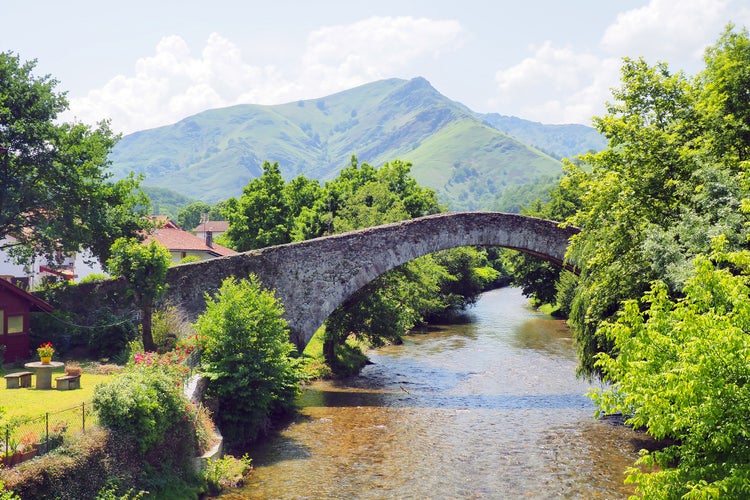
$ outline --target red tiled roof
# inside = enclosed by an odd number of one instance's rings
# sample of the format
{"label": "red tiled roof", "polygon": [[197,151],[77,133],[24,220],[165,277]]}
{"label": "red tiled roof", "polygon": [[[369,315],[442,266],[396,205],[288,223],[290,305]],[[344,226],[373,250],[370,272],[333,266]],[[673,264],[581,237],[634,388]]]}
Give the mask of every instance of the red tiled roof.
{"label": "red tiled roof", "polygon": [[175,226],[169,225],[160,228],[154,229],[152,233],[145,239],[145,243],[155,240],[156,241],[171,251],[193,251],[206,252],[212,255],[218,256],[233,255],[238,252],[214,243],[211,247],[207,246],[205,240],[180,229]]}

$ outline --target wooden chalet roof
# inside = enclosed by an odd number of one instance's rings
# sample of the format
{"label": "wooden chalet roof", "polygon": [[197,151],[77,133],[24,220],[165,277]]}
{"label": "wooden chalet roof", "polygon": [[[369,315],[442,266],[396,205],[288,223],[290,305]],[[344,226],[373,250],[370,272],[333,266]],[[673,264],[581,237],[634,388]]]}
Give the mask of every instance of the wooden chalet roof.
{"label": "wooden chalet roof", "polygon": [[0,293],[5,293],[14,295],[23,300],[29,303],[31,312],[52,312],[54,309],[51,305],[39,298],[29,293],[15,285],[3,279],[0,279]]}

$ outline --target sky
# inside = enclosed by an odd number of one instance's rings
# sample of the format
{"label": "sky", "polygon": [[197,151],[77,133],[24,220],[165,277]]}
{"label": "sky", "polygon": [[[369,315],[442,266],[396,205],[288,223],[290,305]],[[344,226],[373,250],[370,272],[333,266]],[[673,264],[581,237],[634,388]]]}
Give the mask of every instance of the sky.
{"label": "sky", "polygon": [[61,119],[93,124],[108,118],[114,131],[125,133],[171,124],[201,111],[244,103],[275,104],[322,97],[380,79],[425,77],[440,93],[480,113],[500,113],[549,124],[568,123],[591,125],[592,116],[602,116],[612,88],[618,87],[622,57],[643,58],[651,64],[665,61],[672,70],[694,75],[702,69],[704,48],[715,43],[728,24],[750,29],[750,3],[745,0],[445,0],[309,1],[273,0],[135,0],[112,2],[84,0],[9,0],[3,4],[0,52],[13,52],[24,61],[36,60],[36,76],[50,75],[59,82],[55,90],[67,92],[70,108]]}

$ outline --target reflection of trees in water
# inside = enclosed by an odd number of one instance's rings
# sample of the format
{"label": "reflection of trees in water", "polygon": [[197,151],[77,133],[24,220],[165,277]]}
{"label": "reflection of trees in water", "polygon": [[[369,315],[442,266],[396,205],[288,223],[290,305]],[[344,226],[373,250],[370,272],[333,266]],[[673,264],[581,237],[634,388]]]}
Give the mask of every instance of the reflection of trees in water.
{"label": "reflection of trees in water", "polygon": [[523,323],[514,330],[511,343],[514,347],[539,351],[556,356],[561,356],[567,359],[576,360],[575,351],[572,344],[572,333],[567,326],[564,320],[541,318],[534,318]]}

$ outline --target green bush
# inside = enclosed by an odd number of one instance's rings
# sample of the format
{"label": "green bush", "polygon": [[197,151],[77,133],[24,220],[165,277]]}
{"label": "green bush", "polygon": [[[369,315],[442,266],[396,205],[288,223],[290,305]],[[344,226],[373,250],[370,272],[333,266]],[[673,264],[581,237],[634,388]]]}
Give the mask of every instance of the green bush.
{"label": "green bush", "polygon": [[[594,391],[592,395],[602,413],[621,413],[629,416],[625,423],[645,430],[655,438],[667,442],[664,448],[642,453],[635,466],[628,469],[628,481],[637,485],[637,492],[647,498],[750,498],[750,401],[747,382],[750,378],[750,339],[747,332],[750,325],[750,288],[747,283],[750,272],[750,252],[716,253],[708,257],[696,256],[694,274],[686,281],[684,299],[676,301],[669,298],[664,282],[655,282],[641,301],[627,301],[616,321],[604,324],[602,329],[618,350],[617,358],[604,353],[598,356],[597,364],[612,384],[609,389]],[[743,272],[736,275],[731,270]]]}
{"label": "green bush", "polygon": [[220,459],[214,460],[209,460],[206,467],[203,472],[203,477],[210,495],[217,495],[226,488],[234,488],[242,485],[245,475],[252,471],[251,460],[247,455],[238,458],[228,455]]}
{"label": "green bush", "polygon": [[79,284],[91,283],[96,282],[102,282],[111,279],[107,274],[101,273],[93,273],[86,276],[80,280],[79,279]]}
{"label": "green bush", "polygon": [[21,500],[19,496],[12,492],[5,489],[4,484],[1,480],[0,482],[0,500]]}
{"label": "green bush", "polygon": [[152,334],[154,342],[160,352],[174,348],[179,340],[185,339],[194,333],[191,325],[184,311],[172,305],[167,305],[154,311],[152,319]]}
{"label": "green bush", "polygon": [[108,383],[97,386],[94,393],[93,402],[101,425],[131,436],[137,442],[142,453],[161,441],[165,433],[174,423],[182,418],[185,406],[185,400],[181,393],[180,387],[172,377],[162,370],[147,370],[133,369],[117,377]]}
{"label": "green bush", "polygon": [[252,441],[269,424],[271,415],[291,408],[299,386],[300,375],[297,368],[297,361],[290,356],[296,350],[289,340],[289,333],[286,322],[282,317],[282,307],[272,292],[261,289],[258,279],[252,275],[249,280],[226,279],[215,297],[208,297],[206,311],[199,318],[196,324],[201,350],[202,371],[209,380],[207,395],[216,398],[219,404],[218,419],[223,434],[232,442]]}

